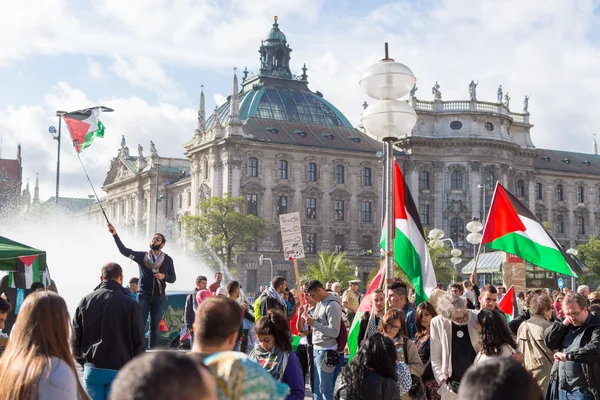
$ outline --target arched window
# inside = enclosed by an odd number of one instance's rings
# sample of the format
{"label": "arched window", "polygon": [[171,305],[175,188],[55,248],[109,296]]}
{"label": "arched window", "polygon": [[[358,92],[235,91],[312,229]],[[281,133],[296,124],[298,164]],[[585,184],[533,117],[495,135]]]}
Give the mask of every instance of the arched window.
{"label": "arched window", "polygon": [[362,182],[363,186],[372,186],[372,172],[371,168],[367,167],[364,167],[362,172]]}
{"label": "arched window", "polygon": [[307,169],[307,180],[310,181],[317,181],[317,164],[312,162],[308,164]]}
{"label": "arched window", "polygon": [[486,181],[487,188],[488,190],[492,190],[495,188],[496,180],[495,175],[493,171],[489,171],[487,172]]}
{"label": "arched window", "polygon": [[586,233],[585,228],[585,217],[583,216],[577,216],[577,234],[582,235],[583,235]]}
{"label": "arched window", "polygon": [[453,170],[451,174],[451,190],[463,190],[463,174],[461,170]]}
{"label": "arched window", "polygon": [[556,233],[559,234],[563,234],[565,233],[565,229],[564,216],[561,214],[560,214],[556,216],[556,223],[555,221],[556,227]]}
{"label": "arched window", "polygon": [[204,174],[204,178],[205,180],[209,179],[208,161],[206,160],[205,159],[203,166]]}
{"label": "arched window", "polygon": [[556,200],[559,201],[564,201],[564,190],[563,185],[560,184],[556,186]]}
{"label": "arched window", "polygon": [[520,178],[517,182],[517,196],[520,197],[525,197],[525,184],[523,180],[521,179]]}
{"label": "arched window", "polygon": [[287,160],[279,160],[278,165],[278,178],[281,179],[288,179],[288,164]]}
{"label": "arched window", "polygon": [[581,186],[580,185],[577,189],[577,202],[580,203],[584,203],[585,201],[585,188]]}
{"label": "arched window", "polygon": [[253,157],[252,157],[248,159],[247,177],[257,177],[258,175],[258,167],[259,163],[257,158]]}
{"label": "arched window", "polygon": [[535,199],[538,200],[542,200],[543,198],[543,189],[542,184],[538,182],[538,183],[535,184]]}
{"label": "arched window", "polygon": [[335,180],[336,184],[344,184],[345,180],[345,175],[344,177],[345,171],[345,169],[343,165],[336,165],[335,172]]}
{"label": "arched window", "polygon": [[464,246],[464,221],[460,218],[453,218],[450,223],[450,237],[454,242],[455,246]]}
{"label": "arched window", "polygon": [[430,176],[428,171],[421,171],[420,176],[420,188],[423,189],[430,189]]}

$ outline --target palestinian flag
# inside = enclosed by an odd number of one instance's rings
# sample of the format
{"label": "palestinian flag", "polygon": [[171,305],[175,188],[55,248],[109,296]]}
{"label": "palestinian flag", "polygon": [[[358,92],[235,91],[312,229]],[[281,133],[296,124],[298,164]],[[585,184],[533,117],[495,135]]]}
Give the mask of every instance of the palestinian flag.
{"label": "palestinian flag", "polygon": [[33,255],[29,256],[23,256],[17,257],[22,261],[24,265],[25,274],[25,289],[30,289],[32,282],[40,282],[39,263],[37,255]]}
{"label": "palestinian flag", "polygon": [[518,316],[518,310],[515,289],[512,285],[502,298],[498,304],[498,308],[506,315],[508,320],[511,321]]}
{"label": "palestinian flag", "polygon": [[347,344],[349,351],[349,361],[353,358],[359,348],[359,344],[362,338],[359,338],[360,322],[362,315],[366,312],[371,310],[371,294],[375,289],[382,288],[384,284],[383,278],[385,271],[385,260],[381,266],[377,274],[368,288],[360,304],[349,331]]}
{"label": "palestinian flag", "polygon": [[111,111],[113,110],[103,107],[95,107],[67,113],[62,116],[70,132],[73,143],[73,145],[78,153],[91,145],[93,140],[96,136],[103,138],[105,128],[99,118],[101,111]]}
{"label": "palestinian flag", "polygon": [[[417,305],[428,300],[429,295],[437,286],[435,275],[426,239],[417,208],[402,175],[400,168],[395,161],[394,182],[394,218],[395,224],[394,253],[394,259],[410,280],[415,290]],[[386,230],[384,226],[380,242],[381,248],[386,249]]]}
{"label": "palestinian flag", "polygon": [[543,225],[531,211],[501,185],[497,183],[484,230],[481,244],[493,249],[516,255],[526,261],[545,269],[569,276],[577,276],[573,271],[578,269],[573,259],[566,254],[560,245],[550,234]]}

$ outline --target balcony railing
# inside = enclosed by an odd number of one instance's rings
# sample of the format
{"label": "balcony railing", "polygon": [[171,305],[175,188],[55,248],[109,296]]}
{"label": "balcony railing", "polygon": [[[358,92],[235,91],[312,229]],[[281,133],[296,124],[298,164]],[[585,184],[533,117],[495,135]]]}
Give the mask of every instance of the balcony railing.
{"label": "balcony railing", "polygon": [[416,98],[413,98],[409,101],[415,111],[421,111],[442,113],[463,112],[477,112],[494,113],[506,116],[512,118],[514,122],[529,124],[529,113],[516,113],[512,112],[504,104],[480,101],[457,100],[445,101],[441,100],[433,101],[428,101],[420,100]]}

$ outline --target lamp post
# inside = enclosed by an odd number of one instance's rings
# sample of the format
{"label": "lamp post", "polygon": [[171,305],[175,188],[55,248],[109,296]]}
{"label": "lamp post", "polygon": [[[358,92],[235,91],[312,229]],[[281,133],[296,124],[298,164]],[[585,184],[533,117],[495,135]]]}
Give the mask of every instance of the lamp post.
{"label": "lamp post", "polygon": [[385,45],[385,58],[368,68],[363,74],[359,82],[364,91],[371,97],[378,100],[369,105],[362,114],[361,121],[367,133],[385,142],[385,177],[384,175],[386,205],[385,209],[386,243],[385,255],[386,259],[386,278],[391,278],[393,274],[393,242],[395,225],[393,212],[394,208],[393,187],[394,158],[393,145],[399,136],[407,134],[411,131],[417,121],[417,115],[411,106],[405,101],[397,100],[407,95],[416,82],[416,78],[408,67],[389,58],[387,42]]}
{"label": "lamp post", "polygon": [[62,117],[67,111],[57,111],[56,114],[58,118],[58,132],[54,126],[49,126],[48,130],[54,140],[57,140],[57,159],[56,182],[56,186],[55,203],[58,203],[59,193],[59,188],[60,166],[60,155],[61,139],[61,135]]}
{"label": "lamp post", "polygon": [[[428,236],[430,240],[430,246],[433,248],[439,248],[444,246],[444,241],[447,241],[451,243],[452,249],[450,253],[452,257],[450,260],[453,266],[456,273],[456,265],[462,262],[462,259],[459,257],[462,255],[462,251],[456,248],[454,242],[451,238],[443,238],[445,234],[442,229],[435,228],[429,232]],[[453,280],[454,283],[454,277]]]}
{"label": "lamp post", "polygon": [[262,255],[260,255],[259,258],[259,263],[262,267],[264,260],[268,260],[270,262],[271,270],[271,281],[272,281],[274,276],[273,275],[273,264],[271,259],[269,258],[267,258]]}
{"label": "lamp post", "polygon": [[[577,257],[578,253],[578,250],[575,248],[570,248],[566,250],[567,255],[568,254]],[[574,291],[576,290],[576,285],[575,278],[573,275],[571,278],[571,290]]]}

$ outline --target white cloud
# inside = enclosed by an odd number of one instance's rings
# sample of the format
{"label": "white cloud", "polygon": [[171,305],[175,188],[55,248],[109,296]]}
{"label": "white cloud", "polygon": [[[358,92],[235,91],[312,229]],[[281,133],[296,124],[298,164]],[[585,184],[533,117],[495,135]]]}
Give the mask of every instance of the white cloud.
{"label": "white cloud", "polygon": [[216,92],[213,96],[215,103],[215,104],[219,106],[223,104],[227,101],[227,97],[221,94],[217,93]]}
{"label": "white cloud", "polygon": [[90,57],[88,57],[87,60],[88,67],[88,71],[91,77],[95,79],[101,79],[103,76],[102,65],[98,62],[94,60]]}

